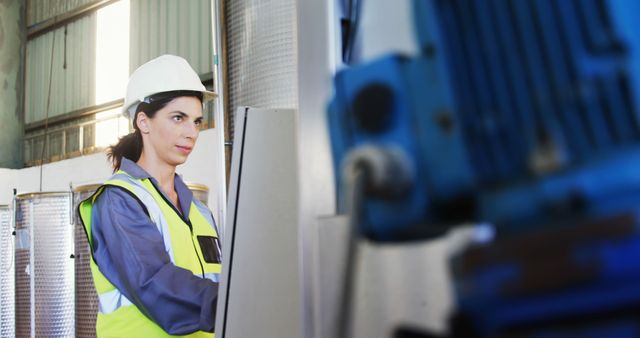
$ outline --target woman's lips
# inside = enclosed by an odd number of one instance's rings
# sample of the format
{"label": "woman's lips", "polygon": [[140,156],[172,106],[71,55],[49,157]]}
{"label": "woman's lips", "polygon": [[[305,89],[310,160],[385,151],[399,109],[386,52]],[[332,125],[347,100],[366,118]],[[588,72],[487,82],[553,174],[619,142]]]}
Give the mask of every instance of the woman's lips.
{"label": "woman's lips", "polygon": [[191,147],[181,146],[176,146],[181,152],[185,154],[189,154],[192,150],[192,148]]}

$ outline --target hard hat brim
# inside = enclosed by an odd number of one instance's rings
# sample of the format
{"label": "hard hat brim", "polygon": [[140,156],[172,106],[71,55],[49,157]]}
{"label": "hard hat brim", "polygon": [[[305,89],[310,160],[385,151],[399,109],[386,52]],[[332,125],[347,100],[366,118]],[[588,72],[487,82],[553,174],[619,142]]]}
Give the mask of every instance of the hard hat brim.
{"label": "hard hat brim", "polygon": [[212,91],[202,91],[203,95],[203,103],[205,103],[214,99],[217,97],[217,93],[216,93]]}
{"label": "hard hat brim", "polygon": [[[140,105],[140,101],[135,101],[128,107],[123,107],[122,111],[123,115],[131,120],[133,120],[136,108],[139,103]],[[216,92],[210,91],[208,91],[204,90],[206,91],[201,91],[203,96],[202,101],[203,104],[213,100],[214,99],[218,96]]]}

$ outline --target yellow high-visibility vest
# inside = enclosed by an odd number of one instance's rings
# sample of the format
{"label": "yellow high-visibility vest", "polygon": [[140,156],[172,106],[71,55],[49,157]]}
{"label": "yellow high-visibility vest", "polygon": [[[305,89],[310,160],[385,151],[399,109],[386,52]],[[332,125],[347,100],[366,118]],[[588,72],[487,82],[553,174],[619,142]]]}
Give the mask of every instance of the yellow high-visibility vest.
{"label": "yellow high-visibility vest", "polygon": [[[205,216],[205,207],[194,199],[190,206],[189,223],[184,221],[148,178],[142,179],[133,178],[123,171],[119,171],[107,181],[90,197],[80,203],[78,210],[90,244],[92,247],[91,212],[96,199],[107,185],[125,189],[133,194],[147,209],[149,216],[163,236],[166,249],[174,265],[191,271],[195,275],[218,282],[221,271],[221,264],[212,262],[211,252],[203,252],[200,243],[205,242],[218,243],[218,235],[213,225]],[[108,281],[92,258],[90,263],[94,284],[100,301],[100,311],[97,318],[96,331],[98,337],[141,337],[145,338],[172,337],[158,325],[147,317],[112,284]],[[212,333],[198,331],[184,337],[215,337]]]}

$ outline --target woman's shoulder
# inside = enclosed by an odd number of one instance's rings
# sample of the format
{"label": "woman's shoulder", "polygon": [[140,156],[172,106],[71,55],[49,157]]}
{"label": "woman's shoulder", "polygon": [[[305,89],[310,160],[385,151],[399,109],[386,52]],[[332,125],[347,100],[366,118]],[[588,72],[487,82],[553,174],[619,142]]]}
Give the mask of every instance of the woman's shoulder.
{"label": "woman's shoulder", "polygon": [[139,210],[141,206],[146,213],[146,208],[142,202],[132,193],[123,187],[112,185],[103,185],[101,188],[102,190],[95,200],[95,206],[99,208],[119,209],[125,211]]}

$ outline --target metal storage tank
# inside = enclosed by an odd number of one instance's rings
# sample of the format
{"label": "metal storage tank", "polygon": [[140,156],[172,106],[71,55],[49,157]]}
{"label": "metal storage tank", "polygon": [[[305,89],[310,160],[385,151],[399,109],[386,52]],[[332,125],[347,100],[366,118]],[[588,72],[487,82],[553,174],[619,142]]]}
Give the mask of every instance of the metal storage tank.
{"label": "metal storage tank", "polygon": [[44,192],[17,195],[16,200],[15,221],[16,225],[15,270],[16,291],[15,295],[16,337],[74,337],[74,262],[72,258],[73,248],[73,233],[71,217],[71,194],[67,192]]}
{"label": "metal storage tank", "polygon": [[206,185],[202,184],[195,183],[189,182],[185,182],[188,188],[192,191],[194,198],[198,200],[204,204],[206,207],[208,204],[208,199],[209,189]]}
{"label": "metal storage tank", "polygon": [[96,191],[100,184],[81,185],[73,189],[73,215],[74,237],[75,267],[75,322],[76,338],[92,337],[96,337],[96,332],[95,328],[99,301],[93,282],[90,266],[91,254],[84,228],[77,212],[77,208],[80,202],[89,197]]}
{"label": "metal storage tank", "polygon": [[0,205],[0,337],[15,337],[15,311],[14,306],[15,302],[14,255],[14,242],[12,218],[11,216],[12,210],[8,205]]}

